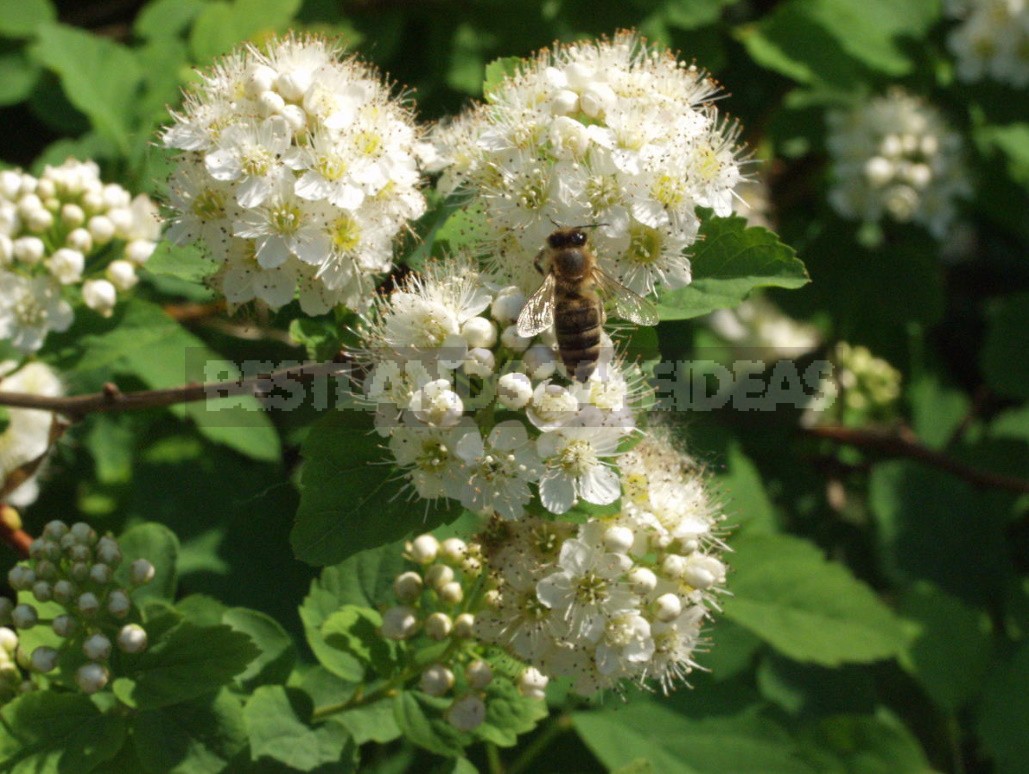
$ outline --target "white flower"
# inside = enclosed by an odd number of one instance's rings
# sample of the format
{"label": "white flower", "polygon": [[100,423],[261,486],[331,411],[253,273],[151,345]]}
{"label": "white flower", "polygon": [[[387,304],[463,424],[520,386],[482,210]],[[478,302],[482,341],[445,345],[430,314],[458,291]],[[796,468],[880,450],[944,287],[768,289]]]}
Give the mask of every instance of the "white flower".
{"label": "white flower", "polygon": [[230,305],[237,306],[257,298],[263,301],[273,308],[279,308],[294,298],[297,279],[296,264],[294,260],[288,260],[273,268],[263,268],[255,254],[255,242],[234,238],[229,245],[224,265],[212,283],[221,291]]}
{"label": "white flower", "polygon": [[[34,409],[9,408],[7,412],[7,426],[0,435],[0,488],[12,472],[43,457],[49,449],[53,418],[52,412]],[[14,363],[0,363],[0,390],[50,397],[56,397],[63,394],[63,386],[57,374],[43,363],[31,362],[8,374]],[[38,494],[38,487],[34,475],[8,494],[8,501],[17,506],[24,506],[33,502]]]}
{"label": "white flower", "polygon": [[1017,88],[1029,85],[1029,5],[1024,0],[960,0],[946,3],[948,14],[963,21],[947,36],[948,47],[957,59],[957,72],[960,79],[967,82],[974,82],[989,77]]}
{"label": "white flower", "polygon": [[461,420],[464,410],[463,402],[461,398],[452,388],[451,382],[446,379],[441,379],[430,382],[415,392],[410,401],[408,408],[417,420],[431,426],[440,427],[452,427],[457,425]]}
{"label": "white flower", "polygon": [[539,462],[524,426],[519,421],[509,420],[496,425],[484,441],[477,430],[467,433],[457,444],[457,454],[464,462],[469,472],[467,478],[459,484],[459,490],[450,495],[460,501],[466,508],[481,513],[495,512],[503,519],[511,520],[523,518],[525,505],[531,498],[530,483],[539,477]]}
{"label": "white flower", "polygon": [[397,427],[391,434],[389,445],[397,465],[402,469],[419,497],[430,501],[458,489],[465,480],[465,462],[457,453],[457,442],[468,433],[469,427],[466,423],[455,427],[447,428],[425,427]]}
{"label": "white flower", "polygon": [[540,480],[540,497],[544,506],[553,513],[564,513],[571,509],[579,499],[598,505],[610,504],[619,498],[621,491],[617,471],[602,458],[616,456],[621,433],[615,428],[580,426],[566,426],[542,435],[537,443],[538,452],[544,463],[545,470]]}
{"label": "white flower", "polygon": [[23,353],[31,353],[39,350],[50,330],[62,332],[68,329],[73,319],[72,307],[62,298],[60,286],[46,276],[38,276],[32,279],[26,279],[20,276],[4,274],[5,286],[0,293],[0,339],[8,339],[13,346]]}
{"label": "white flower", "polygon": [[273,269],[280,266],[293,256],[308,264],[317,265],[323,262],[329,252],[330,239],[326,232],[323,213],[310,204],[296,197],[289,187],[281,185],[262,200],[262,204],[242,212],[233,226],[234,236],[254,239],[256,259],[262,268]]}
{"label": "white flower", "polygon": [[272,195],[289,174],[281,158],[290,145],[291,134],[289,125],[282,117],[274,116],[260,122],[242,122],[229,126],[220,134],[216,148],[205,155],[205,166],[213,179],[223,182],[240,181],[234,192],[240,207],[249,208],[259,205]]}

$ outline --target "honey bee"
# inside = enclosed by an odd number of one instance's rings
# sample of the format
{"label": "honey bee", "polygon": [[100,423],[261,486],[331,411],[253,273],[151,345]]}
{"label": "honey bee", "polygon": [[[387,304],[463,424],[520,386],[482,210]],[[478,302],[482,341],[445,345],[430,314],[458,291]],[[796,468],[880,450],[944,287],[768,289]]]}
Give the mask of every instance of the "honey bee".
{"label": "honey bee", "polygon": [[537,270],[546,275],[542,285],[528,300],[517,321],[518,333],[527,338],[534,336],[554,325],[559,354],[570,376],[582,382],[587,381],[595,369],[600,355],[600,340],[606,316],[604,306],[605,298],[613,301],[616,316],[641,325],[655,325],[658,321],[657,310],[653,303],[627,288],[600,268],[595,255],[589,246],[584,226],[559,229],[550,234],[534,262]]}

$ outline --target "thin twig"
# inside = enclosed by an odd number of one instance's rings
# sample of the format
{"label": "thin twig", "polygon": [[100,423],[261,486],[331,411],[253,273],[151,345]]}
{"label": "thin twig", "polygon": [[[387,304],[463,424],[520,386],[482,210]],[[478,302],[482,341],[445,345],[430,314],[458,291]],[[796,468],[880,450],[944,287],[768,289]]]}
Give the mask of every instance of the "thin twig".
{"label": "thin twig", "polygon": [[206,383],[191,383],[171,388],[129,392],[122,392],[114,383],[107,383],[100,392],[66,397],[53,397],[22,393],[0,391],[0,405],[18,408],[29,408],[56,412],[75,422],[92,413],[125,411],[164,407],[176,404],[248,395],[258,398],[266,397],[279,385],[291,380],[308,378],[318,375],[337,375],[348,368],[338,363],[320,362],[287,368],[243,379]]}
{"label": "thin twig", "polygon": [[0,504],[0,542],[9,546],[22,558],[29,558],[29,549],[33,539],[30,535],[20,528],[20,518],[15,510],[6,504]]}
{"label": "thin twig", "polygon": [[995,488],[1029,495],[1029,481],[978,469],[925,446],[908,431],[891,432],[834,426],[805,428],[803,432],[807,435],[828,440],[838,444],[851,446],[887,457],[912,459],[950,473],[976,486]]}

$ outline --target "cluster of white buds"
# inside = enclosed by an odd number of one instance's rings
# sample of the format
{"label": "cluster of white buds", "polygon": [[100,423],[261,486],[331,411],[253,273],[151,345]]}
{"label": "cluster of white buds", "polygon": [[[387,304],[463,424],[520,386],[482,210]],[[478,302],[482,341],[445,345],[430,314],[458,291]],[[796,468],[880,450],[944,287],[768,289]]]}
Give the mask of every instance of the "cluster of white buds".
{"label": "cluster of white buds", "polygon": [[[51,412],[34,409],[0,407],[0,492],[4,493],[1,499],[11,505],[23,507],[33,502],[38,497],[39,489],[37,479],[42,460],[51,446],[54,416]],[[50,397],[63,395],[63,385],[55,372],[43,363],[30,362],[15,370],[17,365],[12,361],[0,362],[0,390]],[[26,466],[35,467],[32,475],[22,480],[20,484],[7,484],[12,474],[26,471]]]}
{"label": "cluster of white buds", "polygon": [[637,432],[637,416],[648,393],[640,370],[616,358],[611,340],[604,334],[597,368],[586,381],[569,380],[550,331],[530,340],[519,335],[516,321],[526,297],[515,285],[496,290],[475,270],[471,261],[456,259],[429,266],[388,297],[379,298],[363,330],[363,357],[370,370],[364,382],[364,398],[376,406],[376,426],[415,494],[424,499],[452,498],[473,512],[511,520],[523,518],[537,488],[542,506],[554,515],[567,512],[580,502],[606,505],[618,500],[620,489],[615,461]]}
{"label": "cluster of white buds", "polygon": [[406,545],[405,556],[416,568],[403,572],[394,579],[393,592],[399,604],[385,611],[381,631],[384,637],[395,640],[411,640],[419,636],[432,642],[450,644],[439,659],[422,669],[417,680],[417,688],[428,696],[451,699],[443,711],[449,724],[462,731],[472,731],[485,721],[490,694],[505,680],[514,684],[523,696],[542,700],[547,680],[533,670],[522,667],[513,673],[509,668],[503,671],[490,665],[487,649],[474,639],[475,615],[473,611],[481,601],[476,595],[482,570],[482,547],[476,543],[468,543],[456,537],[440,540],[430,534],[422,534]]}
{"label": "cluster of white buds", "polygon": [[812,325],[795,320],[787,315],[771,301],[762,296],[752,296],[733,309],[720,309],[710,314],[706,319],[707,324],[716,335],[732,345],[738,355],[760,361],[774,361],[786,358],[798,358],[818,347],[821,341],[821,334]]}
{"label": "cluster of white buds", "polygon": [[78,522],[71,526],[56,520],[47,524],[42,535],[30,544],[30,559],[13,567],[8,574],[9,585],[18,593],[18,605],[0,597],[0,624],[19,630],[30,629],[41,623],[35,603],[55,603],[65,610],[50,621],[54,644],[35,647],[31,653],[17,652],[18,663],[35,674],[53,673],[60,661],[72,665],[79,662],[74,674],[75,683],[84,693],[94,693],[105,687],[111,677],[108,662],[114,647],[124,653],[140,653],[147,648],[147,635],[142,626],[129,620],[134,610],[129,589],[151,582],[156,570],[146,559],[136,559],[126,568],[130,588],[122,587],[115,579],[115,572],[122,562],[122,553],[117,541],[109,536],[101,536],[86,523]]}
{"label": "cluster of white buds", "polygon": [[801,422],[808,426],[827,422],[860,425],[870,422],[885,422],[894,418],[901,394],[902,374],[883,359],[875,357],[867,347],[840,342],[832,349],[833,370],[825,376],[818,390],[819,396],[805,412]]}
{"label": "cluster of white buds", "polygon": [[0,626],[0,704],[5,703],[16,696],[17,694],[34,690],[35,684],[27,678],[17,662],[17,656],[19,640],[17,633],[11,628]]}
{"label": "cluster of white buds", "polygon": [[74,316],[70,288],[80,288],[83,304],[102,315],[111,315],[119,292],[126,292],[137,283],[136,269],[150,257],[161,230],[156,208],[145,194],[134,197],[118,184],[102,182],[96,163],[70,160],[58,167],[47,166],[39,178],[17,170],[0,171],[0,339],[8,340],[23,353],[39,351],[50,329],[61,333],[71,325]]}
{"label": "cluster of white buds", "polygon": [[202,73],[197,87],[187,94],[184,109],[162,136],[166,147],[181,150],[169,188],[173,219],[168,238],[179,243],[200,242],[221,268],[213,281],[232,306],[258,299],[277,309],[299,294],[300,305],[307,314],[320,314],[341,303],[354,310],[366,306],[375,279],[391,269],[392,244],[407,222],[420,216],[425,209],[414,152],[418,134],[412,113],[369,66],[350,58],[342,60],[338,46],[322,38],[288,36],[223,57],[211,69]]}
{"label": "cluster of white buds", "polygon": [[833,162],[834,183],[829,194],[829,202],[844,217],[874,223],[886,216],[897,222],[913,222],[924,226],[938,240],[946,237],[956,216],[956,201],[972,193],[964,163],[961,135],[948,127],[939,111],[919,98],[895,88],[848,111],[836,110],[828,113],[829,134],[827,143]]}
{"label": "cluster of white buds", "polygon": [[619,688],[627,682],[656,683],[667,692],[694,669],[693,653],[701,639],[701,628],[725,583],[726,567],[718,556],[724,547],[716,534],[721,515],[706,493],[705,481],[693,462],[676,449],[666,432],[653,431],[620,460],[623,495],[617,515],[591,518],[579,525],[534,519],[498,524],[481,540],[492,586],[485,596],[485,609],[476,616],[475,634],[482,640],[504,647],[511,655],[536,668],[544,677],[572,677],[574,691],[586,695],[605,688]]}
{"label": "cluster of white buds", "polygon": [[957,72],[960,79],[967,82],[976,82],[988,77],[1019,88],[1029,85],[1029,4],[1024,0],[947,0],[946,7],[949,16],[961,20],[960,24],[949,33],[947,40],[948,47],[957,59]]}
{"label": "cluster of white buds", "polygon": [[742,178],[738,124],[722,118],[713,104],[720,87],[705,72],[651,46],[632,33],[623,32],[608,40],[558,45],[521,64],[515,73],[489,91],[486,103],[438,129],[433,137],[434,157],[425,165],[442,173],[440,188],[445,195],[457,190],[473,194],[474,206],[488,225],[480,247],[497,277],[528,292],[539,282],[532,269],[533,258],[555,225],[597,224],[592,237],[603,269],[641,296],[691,282],[690,261],[684,252],[697,240],[699,225],[697,206],[710,207],[721,217],[731,214],[734,189]]}

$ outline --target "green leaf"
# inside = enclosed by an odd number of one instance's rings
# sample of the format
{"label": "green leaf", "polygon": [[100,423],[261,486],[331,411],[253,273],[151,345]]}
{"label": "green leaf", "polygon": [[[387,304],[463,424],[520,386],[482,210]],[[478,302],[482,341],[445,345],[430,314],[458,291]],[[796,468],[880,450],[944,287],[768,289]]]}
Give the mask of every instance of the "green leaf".
{"label": "green leaf", "polygon": [[898,655],[908,640],[900,621],[880,602],[871,589],[853,577],[843,565],[826,561],[818,549],[804,540],[787,536],[758,536],[747,536],[735,543],[731,559],[734,569],[729,585],[732,595],[724,600],[725,616],[745,627],[794,660],[832,666],[847,662],[867,662]]}
{"label": "green leaf", "polygon": [[522,696],[515,685],[507,680],[493,680],[487,688],[484,700],[486,707],[486,720],[472,732],[478,738],[501,747],[513,747],[517,742],[518,736],[533,730],[539,722],[548,716],[549,712],[546,702]]}
{"label": "green leaf", "polygon": [[200,283],[218,268],[213,261],[205,257],[199,248],[191,246],[178,246],[165,240],[158,243],[157,247],[144,266],[144,274],[173,277],[191,282]]}
{"label": "green leaf", "polygon": [[482,91],[484,99],[488,102],[492,100],[493,94],[509,77],[515,75],[526,61],[518,57],[506,57],[496,59],[487,64],[485,68],[485,76]]}
{"label": "green leaf", "polygon": [[449,724],[443,714],[452,701],[451,697],[432,697],[417,691],[403,691],[394,698],[393,706],[396,722],[406,740],[435,754],[450,757],[459,757],[471,739],[469,735],[461,732]]}
{"label": "green leaf", "polygon": [[686,30],[691,30],[718,22],[724,7],[734,4],[735,0],[672,0],[664,4],[663,10],[665,19],[669,25]]}
{"label": "green leaf", "polygon": [[794,289],[810,282],[803,264],[797,257],[793,249],[781,243],[773,233],[761,228],[747,228],[743,218],[733,216],[726,218],[708,216],[703,218],[701,233],[691,260],[693,280],[689,286],[662,294],[658,304],[661,320],[690,319],[718,309],[737,306],[753,289],[772,286]]}
{"label": "green leaf", "polygon": [[187,774],[215,774],[226,770],[233,758],[245,747],[247,740],[240,700],[225,689],[212,696],[167,708],[141,712],[132,720],[133,740],[136,754],[147,772]]}
{"label": "green leaf", "polygon": [[195,61],[203,65],[217,56],[228,52],[244,41],[257,39],[268,33],[273,33],[286,27],[296,14],[301,4],[301,0],[235,0],[235,2],[213,2],[207,3],[194,22],[190,37],[190,44]]}
{"label": "green leaf", "polygon": [[401,737],[401,731],[395,719],[392,699],[383,699],[378,701],[355,708],[330,717],[330,721],[340,723],[350,734],[357,745],[362,745],[369,741],[384,744]]}
{"label": "green leaf", "polygon": [[1009,174],[1014,182],[1024,184],[1029,182],[1029,123],[1016,123],[1002,126],[989,125],[977,128],[974,134],[976,141],[985,149],[995,149],[1001,152],[1006,159]]}
{"label": "green leaf", "polygon": [[699,720],[688,719],[650,700],[638,700],[625,707],[593,712],[577,712],[572,715],[574,727],[587,747],[609,770],[625,766],[641,766],[645,760],[650,763],[654,771],[664,774],[807,774],[813,770],[804,764],[790,739],[780,727],[769,721],[747,715]]}
{"label": "green leaf", "polygon": [[[253,760],[270,759],[300,771],[311,771],[326,764],[352,761],[356,748],[344,727],[339,724],[329,722],[313,727],[308,724],[311,711],[310,701],[302,692],[278,686],[262,686],[256,690],[243,709]],[[356,767],[346,766],[337,771],[352,771]]]}
{"label": "green leaf", "polygon": [[1029,398],[1029,350],[1025,345],[1026,332],[1029,328],[1029,292],[1005,297],[993,311],[982,357],[982,366],[987,383],[1000,394],[1016,398]]}
{"label": "green leaf", "polygon": [[863,666],[845,666],[832,669],[811,664],[802,664],[769,652],[761,660],[756,676],[761,695],[778,705],[790,715],[798,717],[824,716],[846,712],[871,712],[877,704],[873,669]]}
{"label": "green leaf", "polygon": [[193,699],[215,691],[239,674],[260,654],[248,636],[225,625],[200,626],[184,621],[151,644],[146,652],[136,655],[122,654],[122,675],[113,682],[114,694],[123,702],[137,709],[155,709]]}
{"label": "green leaf", "polygon": [[905,618],[918,624],[919,631],[899,660],[904,669],[912,675],[935,702],[952,715],[980,691],[992,649],[989,620],[985,614],[968,607],[959,600],[941,592],[933,586],[922,583],[906,591],[900,602],[900,612]]}
{"label": "green leaf", "polygon": [[985,686],[983,701],[979,713],[978,729],[984,745],[995,760],[997,774],[1015,774],[1024,770],[1026,762],[1029,758],[1029,657],[1029,644],[1023,643],[1007,663],[997,663]]}
{"label": "green leaf", "polygon": [[0,766],[13,774],[58,774],[94,771],[118,752],[124,742],[126,733],[124,718],[104,715],[88,697],[82,694],[63,694],[45,690],[20,695],[0,709]]}
{"label": "green leaf", "polygon": [[178,34],[186,29],[197,15],[204,9],[205,3],[201,0],[156,0],[145,5],[136,17],[133,27],[135,34],[142,38],[159,38]]}
{"label": "green leaf", "polygon": [[401,492],[401,484],[392,465],[384,464],[388,454],[381,439],[373,433],[367,412],[350,410],[330,412],[312,427],[301,450],[305,461],[301,477],[301,500],[291,538],[294,553],[300,560],[317,565],[332,564],[363,550],[395,541],[416,531],[423,532],[460,515],[462,509],[456,505],[427,512],[422,504],[413,505]]}
{"label": "green leaf", "polygon": [[929,763],[923,750],[914,736],[900,722],[883,712],[874,716],[862,715],[842,715],[824,719],[811,729],[806,730],[803,736],[804,751],[819,772],[827,774],[929,774],[935,770]]}
{"label": "green leaf", "polygon": [[400,545],[391,544],[357,554],[336,566],[325,568],[319,578],[312,583],[310,592],[299,610],[309,645],[321,664],[334,674],[352,682],[360,681],[364,671],[360,661],[352,654],[326,644],[321,629],[331,616],[345,605],[355,605],[359,607],[371,607],[384,600],[389,593],[394,579],[405,567]]}
{"label": "green leaf", "polygon": [[19,50],[0,54],[0,106],[12,105],[21,102],[29,97],[38,80],[40,72],[39,66],[25,56],[24,52]]}
{"label": "green leaf", "polygon": [[[382,616],[373,609],[349,605],[345,605],[340,609],[332,614],[321,627],[321,634],[324,641],[328,646],[338,649],[352,656],[362,664],[373,669],[379,677],[389,677],[397,667],[395,644],[383,638],[379,631],[382,624]],[[346,678],[349,674],[339,675]]]}
{"label": "green leaf", "polygon": [[131,594],[135,604],[142,605],[151,600],[161,600],[170,601],[174,599],[177,585],[177,561],[179,550],[179,541],[175,534],[162,524],[152,523],[143,523],[129,528],[118,539],[122,554],[122,562],[115,574],[116,581],[129,588],[129,573],[131,563],[137,559],[146,559],[155,567],[155,576],[153,580],[135,589]]}
{"label": "green leaf", "polygon": [[11,38],[25,38],[32,37],[40,26],[56,21],[57,13],[50,0],[0,0],[0,36]]}
{"label": "green leaf", "polygon": [[276,620],[260,611],[237,607],[225,611],[221,618],[222,622],[247,635],[261,652],[235,680],[245,690],[249,691],[261,685],[285,682],[294,667],[297,657],[296,650],[288,633]]}
{"label": "green leaf", "polygon": [[55,24],[47,24],[39,27],[37,43],[31,48],[33,56],[60,77],[62,87],[69,101],[87,116],[97,131],[114,142],[123,153],[127,153],[130,146],[131,122],[143,73],[135,57],[129,49],[110,40],[73,28]]}
{"label": "green leaf", "polygon": [[730,447],[727,462],[727,471],[715,477],[726,494],[725,511],[734,529],[734,534],[768,534],[777,531],[777,522],[773,506],[766,493],[761,475],[755,465],[744,453],[738,443],[734,442]]}

